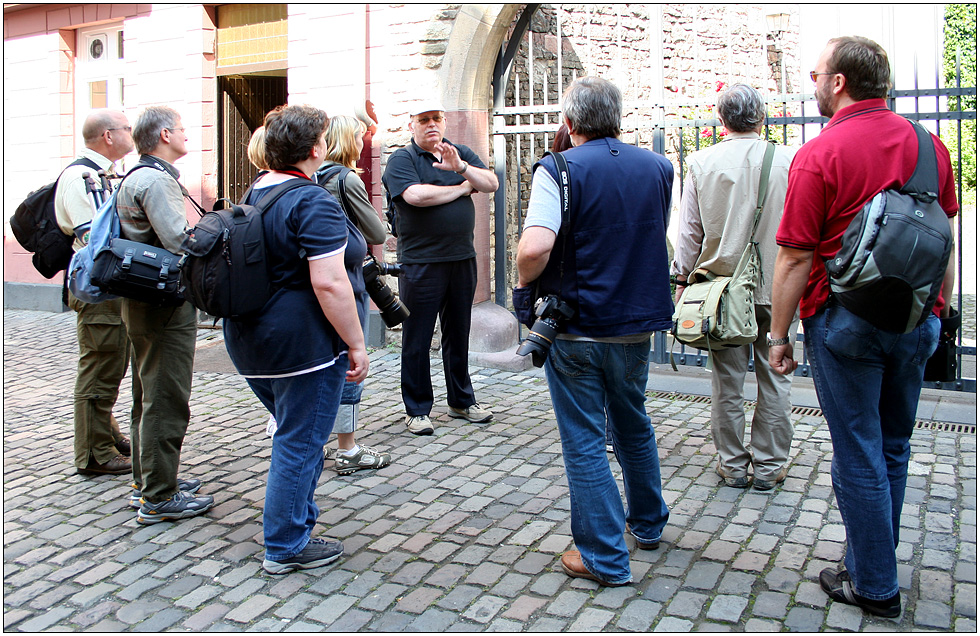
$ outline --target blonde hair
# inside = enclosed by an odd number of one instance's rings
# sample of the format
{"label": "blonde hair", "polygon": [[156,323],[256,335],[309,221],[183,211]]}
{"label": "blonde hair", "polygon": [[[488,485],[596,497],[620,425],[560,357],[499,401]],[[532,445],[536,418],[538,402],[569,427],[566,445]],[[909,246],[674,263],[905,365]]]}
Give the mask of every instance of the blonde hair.
{"label": "blonde hair", "polygon": [[254,166],[260,170],[269,170],[269,166],[266,159],[265,148],[265,130],[264,126],[259,126],[253,133],[249,141],[247,149],[247,156],[249,160]]}
{"label": "blonde hair", "polygon": [[349,116],[339,115],[331,118],[326,133],[326,140],[327,146],[326,159],[356,170],[355,164],[361,156],[356,147],[356,135],[366,133],[366,126],[359,119]]}

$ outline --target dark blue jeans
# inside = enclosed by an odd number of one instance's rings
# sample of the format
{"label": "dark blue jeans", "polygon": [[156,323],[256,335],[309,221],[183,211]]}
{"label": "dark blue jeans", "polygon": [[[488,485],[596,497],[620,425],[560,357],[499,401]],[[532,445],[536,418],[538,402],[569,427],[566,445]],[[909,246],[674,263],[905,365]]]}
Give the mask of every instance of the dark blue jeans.
{"label": "dark blue jeans", "polygon": [[275,417],[278,427],[272,439],[272,450],[264,505],[263,524],[266,559],[281,561],[295,555],[305,547],[319,515],[319,509],[314,501],[314,492],[323,467],[323,447],[328,441],[337,413],[348,365],[345,354],[329,367],[313,372],[282,378],[250,378],[246,380],[259,399]]}
{"label": "dark blue jeans", "polygon": [[[557,340],[551,348],[545,369],[559,430],[571,501],[571,531],[585,567],[600,579],[612,584],[630,582],[629,554],[624,537],[625,523],[629,523],[631,533],[644,542],[658,541],[670,515],[663,497],[658,453],[654,431],[645,407],[645,392],[649,370],[650,341],[633,345]],[[611,471],[605,449],[607,425],[622,470],[628,510],[624,510],[620,493]]]}
{"label": "dark blue jeans", "polygon": [[859,595],[874,600],[888,599],[898,593],[896,549],[898,544],[901,512],[903,506],[912,433],[925,364],[938,343],[939,320],[931,315],[925,323],[908,334],[883,332],[832,301],[826,308],[804,321],[807,353],[812,366],[814,383],[831,435],[834,453],[832,462],[831,477],[847,536],[845,564]]}

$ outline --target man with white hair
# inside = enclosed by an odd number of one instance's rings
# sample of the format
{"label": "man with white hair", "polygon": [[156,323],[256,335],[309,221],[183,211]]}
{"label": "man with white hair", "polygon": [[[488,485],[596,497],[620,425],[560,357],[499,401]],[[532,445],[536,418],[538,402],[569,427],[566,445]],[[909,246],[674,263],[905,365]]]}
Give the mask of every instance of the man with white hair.
{"label": "man with white hair", "polygon": [[[84,303],[67,291],[69,308],[76,312],[76,330],[79,348],[79,357],[74,394],[74,442],[76,471],[83,475],[125,474],[131,472],[131,443],[121,432],[112,412],[127,365],[130,345],[120,314],[122,300],[117,299],[96,304]],[[79,159],[62,172],[55,193],[55,211],[60,229],[67,235],[76,234],[75,249],[87,245],[89,228],[93,215],[93,204],[83,176],[87,173],[101,189],[102,185],[97,172],[112,173],[114,163],[129,154],[134,148],[132,130],[125,114],[119,111],[100,109],[89,114],[83,123],[82,134],[85,146],[79,153]]]}
{"label": "man with white hair", "polygon": [[[784,146],[775,146],[765,199],[754,234],[761,261],[762,278],[754,293],[758,337],[753,344],[758,397],[751,428],[751,452],[745,445],[744,383],[750,357],[750,345],[710,350],[712,370],[711,430],[718,457],[715,470],[728,487],[747,488],[751,482],[756,490],[769,491],[786,478],[793,430],[790,418],[790,379],[769,367],[767,337],[771,320],[771,288],[776,252],[775,236],[783,211],[788,174],[794,151]],[[766,114],[765,102],[758,90],[742,83],[729,87],[719,98],[717,112],[728,133],[720,143],[690,156],[680,208],[680,231],[671,271],[677,286],[676,298],[678,302],[690,275],[701,267],[719,276],[733,276],[745,247],[751,239],[764,156],[768,142],[761,137]],[[795,334],[795,322],[789,333]]]}
{"label": "man with white hair", "polygon": [[417,435],[430,435],[435,431],[429,416],[433,401],[429,356],[429,350],[437,315],[442,329],[442,350],[450,415],[474,422],[486,422],[492,420],[492,413],[477,403],[468,371],[468,346],[472,306],[477,282],[477,268],[474,244],[475,208],[470,195],[475,192],[492,193],[498,188],[497,178],[471,149],[443,138],[447,125],[443,105],[431,100],[417,103],[411,110],[409,128],[413,135],[410,145],[395,152],[387,162],[383,182],[397,213],[398,259],[403,266],[399,287],[402,301],[412,314],[403,322],[401,381],[408,430]]}

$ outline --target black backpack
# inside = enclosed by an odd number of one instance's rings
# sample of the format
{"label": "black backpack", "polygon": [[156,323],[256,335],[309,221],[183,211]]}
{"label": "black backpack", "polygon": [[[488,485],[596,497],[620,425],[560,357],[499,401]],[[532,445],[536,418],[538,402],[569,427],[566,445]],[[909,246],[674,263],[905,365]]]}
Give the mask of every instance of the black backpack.
{"label": "black backpack", "polygon": [[884,190],[873,197],[853,219],[844,233],[840,251],[825,262],[833,298],[849,311],[885,331],[896,333],[908,333],[927,319],[937,300],[951,253],[953,241],[948,218],[938,201],[938,166],[933,142],[929,133],[920,125],[912,123],[917,136],[918,156],[916,168],[907,183],[897,190]]}
{"label": "black backpack", "polygon": [[[60,174],[57,180],[30,193],[16,209],[10,220],[11,230],[19,244],[26,250],[33,254],[32,262],[37,271],[47,278],[52,278],[60,271],[67,269],[73,254],[74,234],[66,235],[58,225],[55,210],[55,196]],[[80,165],[91,167],[95,173],[101,168],[93,161],[86,158],[79,158],[64,168]]]}
{"label": "black backpack", "polygon": [[[269,189],[263,199],[256,205],[241,203],[226,209],[217,209],[223,199],[215,203],[215,210],[206,214],[195,226],[187,231],[181,247],[186,256],[181,272],[184,296],[194,306],[217,318],[244,318],[262,309],[274,292],[267,268],[262,213],[288,191],[305,186],[319,186],[315,182],[304,179],[292,179]],[[246,201],[252,191],[251,186],[241,200]]]}

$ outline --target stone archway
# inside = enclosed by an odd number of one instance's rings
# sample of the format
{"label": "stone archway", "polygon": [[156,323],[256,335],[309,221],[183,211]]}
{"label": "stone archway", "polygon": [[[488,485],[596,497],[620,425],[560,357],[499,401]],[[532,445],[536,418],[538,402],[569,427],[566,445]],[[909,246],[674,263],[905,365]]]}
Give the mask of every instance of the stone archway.
{"label": "stone archway", "polygon": [[[493,82],[494,70],[503,45],[515,19],[525,5],[516,4],[496,5],[468,4],[461,7],[454,20],[438,75],[442,89],[442,101],[449,114],[451,138],[472,148],[478,155],[487,159],[488,165],[493,154],[491,147],[491,112],[493,105]],[[491,258],[490,197],[481,197],[476,201],[477,223],[475,238],[479,277],[472,319],[470,342],[471,359],[478,363],[505,368],[525,368],[528,361],[514,354],[518,338],[518,323],[509,311],[491,301]]]}

